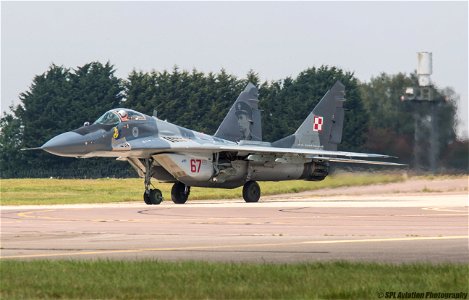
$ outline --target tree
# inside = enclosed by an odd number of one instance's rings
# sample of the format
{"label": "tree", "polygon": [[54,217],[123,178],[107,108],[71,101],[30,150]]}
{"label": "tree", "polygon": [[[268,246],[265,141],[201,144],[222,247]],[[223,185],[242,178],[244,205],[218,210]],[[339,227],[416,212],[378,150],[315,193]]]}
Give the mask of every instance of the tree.
{"label": "tree", "polygon": [[[69,69],[52,64],[46,72],[35,77],[30,88],[20,95],[21,104],[0,120],[0,158],[1,176],[60,176],[64,177],[105,176],[128,176],[133,174],[128,165],[105,159],[91,159],[81,160],[57,157],[40,151],[18,151],[24,147],[37,147],[57,134],[80,127],[84,122],[94,120],[110,108],[127,107],[149,115],[156,109],[159,117],[176,124],[213,135],[231,106],[248,82],[252,82],[259,87],[259,106],[262,111],[263,140],[272,142],[293,133],[336,81],[340,80],[346,87],[345,115],[343,141],[339,146],[339,150],[376,152],[400,156],[403,162],[410,161],[412,155],[414,127],[414,105],[398,101],[405,87],[416,85],[416,74],[379,75],[368,83],[359,83],[352,73],[333,67],[325,66],[308,68],[296,76],[274,81],[261,83],[258,74],[251,69],[244,78],[238,78],[222,68],[218,73],[180,70],[176,65],[172,70],[145,72],[133,70],[126,79],[117,79],[114,68],[110,63],[91,62],[75,69]],[[456,143],[454,130],[456,106],[452,100],[440,105],[437,116],[440,130],[440,153],[444,153],[447,148],[455,153],[461,153],[463,147]],[[451,88],[439,90],[437,97],[445,96],[455,100],[457,96]],[[429,108],[422,104],[418,112],[422,117],[429,113]],[[454,165],[446,155],[443,162]]]}
{"label": "tree", "polygon": [[1,119],[1,131],[2,153],[1,157],[2,176],[78,176],[82,174],[103,173],[96,170],[104,170],[110,166],[110,161],[85,160],[81,161],[71,158],[58,157],[39,151],[31,151],[21,152],[20,149],[24,147],[38,147],[51,138],[61,133],[75,129],[82,125],[84,121],[95,119],[106,110],[119,106],[122,98],[122,89],[120,80],[115,77],[113,68],[110,63],[103,64],[95,62],[80,67],[73,71],[61,66],[51,65],[45,73],[35,76],[29,90],[20,94],[21,104],[12,110],[12,114]]}
{"label": "tree", "polygon": [[168,71],[146,73],[133,71],[129,76],[125,84],[126,106],[150,115],[155,108],[158,112],[158,118],[167,119],[176,124],[203,132],[213,134],[233,102],[244,87],[242,81],[222,70],[217,74],[210,73],[205,74],[194,69],[190,72],[181,70],[176,65],[170,74]]}
{"label": "tree", "polygon": [[70,74],[70,84],[71,84],[69,104],[67,109],[67,113],[73,116],[72,121],[68,120],[68,126],[69,130],[82,126],[85,121],[91,121],[96,119],[108,110],[121,106],[123,98],[123,82],[114,75],[114,67],[108,62],[104,65],[98,62],[92,62],[79,67]]}
{"label": "tree", "polygon": [[0,119],[0,168],[1,172],[0,177],[16,177],[16,170],[19,166],[18,167],[18,162],[24,161],[23,156],[23,152],[19,151],[22,147],[22,137],[23,127],[20,120],[16,118],[11,114],[5,114],[5,116]]}

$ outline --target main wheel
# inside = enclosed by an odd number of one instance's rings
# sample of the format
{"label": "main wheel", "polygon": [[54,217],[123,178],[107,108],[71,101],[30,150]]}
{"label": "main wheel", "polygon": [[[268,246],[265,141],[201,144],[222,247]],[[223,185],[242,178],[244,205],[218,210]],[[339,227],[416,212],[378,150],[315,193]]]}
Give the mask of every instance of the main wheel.
{"label": "main wheel", "polygon": [[259,185],[254,181],[249,181],[244,184],[243,189],[243,197],[246,202],[258,202],[261,193]]}
{"label": "main wheel", "polygon": [[184,204],[187,200],[190,193],[190,187],[185,185],[181,182],[176,182],[173,186],[171,192],[171,197],[173,202],[177,204]]}

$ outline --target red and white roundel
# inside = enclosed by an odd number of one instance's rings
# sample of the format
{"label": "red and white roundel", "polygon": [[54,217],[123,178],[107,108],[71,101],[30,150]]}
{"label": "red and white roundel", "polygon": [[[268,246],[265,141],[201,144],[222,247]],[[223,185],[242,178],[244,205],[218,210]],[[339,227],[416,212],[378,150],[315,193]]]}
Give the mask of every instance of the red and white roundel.
{"label": "red and white roundel", "polygon": [[318,132],[322,131],[323,121],[323,117],[319,116],[314,116],[313,131],[318,131]]}

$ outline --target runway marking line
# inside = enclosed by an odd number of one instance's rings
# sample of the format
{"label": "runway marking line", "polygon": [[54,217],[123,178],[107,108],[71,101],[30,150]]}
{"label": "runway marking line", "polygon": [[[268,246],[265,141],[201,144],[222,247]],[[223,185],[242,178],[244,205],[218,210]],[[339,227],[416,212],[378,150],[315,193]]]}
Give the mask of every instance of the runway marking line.
{"label": "runway marking line", "polygon": [[28,211],[17,213],[17,216],[22,218],[37,219],[45,220],[60,221],[80,221],[103,222],[121,222],[136,223],[144,221],[154,221],[150,219],[149,220],[143,219],[73,219],[67,218],[53,217],[37,215],[35,214],[41,213],[45,213],[57,211],[54,209],[50,209],[48,210],[36,210]]}
{"label": "runway marking line", "polygon": [[247,244],[211,246],[195,246],[177,247],[155,248],[128,249],[114,250],[90,251],[72,252],[54,253],[50,253],[23,255],[0,256],[0,259],[27,258],[52,257],[63,256],[82,256],[100,254],[132,253],[155,252],[186,250],[217,249],[252,247],[286,246],[310,244],[329,244],[352,243],[382,242],[405,241],[434,240],[469,239],[469,236],[441,236],[436,237],[417,237],[395,238],[367,239],[341,240],[306,241],[282,243]]}
{"label": "runway marking line", "polygon": [[452,209],[441,207],[442,208],[436,207],[424,207],[426,208],[422,208],[422,210],[432,211],[443,212],[454,212],[463,213],[467,214],[467,211],[464,211]]}
{"label": "runway marking line", "polygon": [[[23,218],[27,218],[60,221],[80,221],[103,222],[117,222],[140,223],[148,222],[153,223],[153,219],[77,219],[72,219],[57,217],[53,217],[37,215],[35,214],[53,212],[57,210],[53,209],[48,209],[46,210],[38,210],[26,211],[17,213],[17,216]],[[422,208],[422,210],[440,212],[452,212],[454,213],[438,214],[425,214],[403,215],[392,215],[395,217],[422,217],[445,216],[468,216],[469,214],[464,211],[441,208]],[[313,216],[313,218],[381,218],[383,215],[363,215],[329,216],[324,216]],[[186,221],[199,221],[200,218],[189,217],[185,218],[166,219],[166,221],[177,221],[181,220]],[[247,220],[250,218],[241,217],[231,219],[232,224],[244,224],[243,220]],[[205,221],[212,220],[207,223],[219,223],[219,220],[226,220],[226,218],[220,217],[210,217]],[[299,217],[288,217],[282,216],[282,219],[296,219]],[[279,225],[284,224],[289,224],[287,223],[279,223]],[[230,222],[226,223],[230,225]]]}

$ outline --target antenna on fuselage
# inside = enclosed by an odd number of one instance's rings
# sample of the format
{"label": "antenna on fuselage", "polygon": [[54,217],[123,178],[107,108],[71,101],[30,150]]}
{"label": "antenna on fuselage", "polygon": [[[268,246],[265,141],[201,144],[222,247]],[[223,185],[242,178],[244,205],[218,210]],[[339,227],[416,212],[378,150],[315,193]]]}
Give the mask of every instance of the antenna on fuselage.
{"label": "antenna on fuselage", "polygon": [[154,109],[153,112],[153,117],[157,118],[157,109]]}

